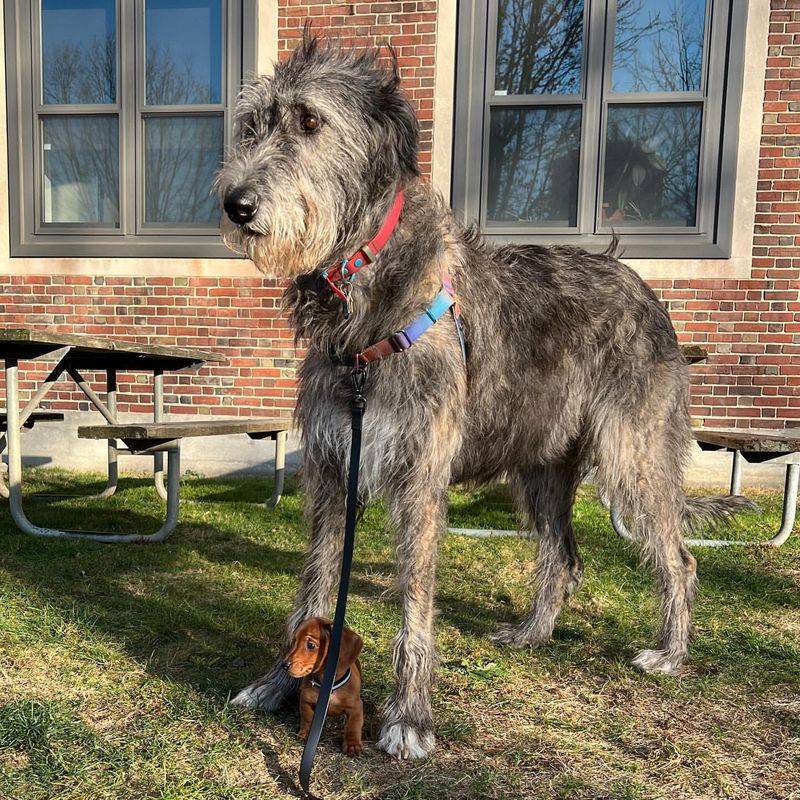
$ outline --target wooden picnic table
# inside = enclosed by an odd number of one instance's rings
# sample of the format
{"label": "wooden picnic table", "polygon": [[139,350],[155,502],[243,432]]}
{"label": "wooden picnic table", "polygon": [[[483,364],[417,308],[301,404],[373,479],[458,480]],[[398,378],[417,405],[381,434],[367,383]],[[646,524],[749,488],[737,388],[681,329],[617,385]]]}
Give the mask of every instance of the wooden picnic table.
{"label": "wooden picnic table", "polygon": [[[85,531],[62,531],[35,526],[27,518],[22,506],[21,430],[34,424],[64,419],[62,415],[50,416],[37,411],[39,405],[63,374],[72,379],[108,423],[99,437],[107,440],[107,484],[98,497],[109,497],[116,492],[118,479],[118,457],[119,453],[146,454],[141,449],[119,447],[114,426],[118,425],[116,401],[118,371],[152,371],[153,425],[165,425],[163,376],[165,371],[176,371],[209,363],[225,364],[227,360],[218,353],[196,349],[130,342],[76,334],[67,334],[24,328],[0,328],[0,360],[4,362],[6,407],[3,417],[5,433],[0,432],[0,454],[8,447],[8,487],[0,480],[0,495],[8,497],[13,519],[21,530],[36,536],[67,538],[86,538],[107,542],[136,541],[157,541],[167,537],[177,523],[179,500],[179,436],[155,452],[147,452],[154,458],[154,480],[157,492],[167,503],[167,518],[161,529],[153,535],[97,533]],[[55,359],[57,364],[44,379],[24,407],[20,410],[18,389],[19,362],[46,358]],[[276,443],[276,481],[272,501],[273,506],[280,497],[287,423],[278,431],[273,420],[263,420],[259,424]],[[81,370],[106,373],[105,400],[91,387]],[[167,457],[167,486],[164,479],[164,453]],[[253,439],[259,437],[253,425]],[[218,426],[217,435],[226,432]]]}
{"label": "wooden picnic table", "polygon": [[69,334],[24,328],[0,328],[0,358],[22,360],[37,359],[69,347],[71,365],[79,369],[141,371],[177,370],[209,363],[226,363],[227,359],[218,353],[196,349],[122,341],[80,334]]}

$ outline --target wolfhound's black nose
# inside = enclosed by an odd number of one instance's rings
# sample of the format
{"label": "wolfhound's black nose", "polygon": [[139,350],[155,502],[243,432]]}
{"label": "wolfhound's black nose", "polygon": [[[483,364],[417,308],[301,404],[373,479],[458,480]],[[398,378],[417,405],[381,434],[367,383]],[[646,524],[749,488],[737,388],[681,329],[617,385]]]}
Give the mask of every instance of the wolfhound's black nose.
{"label": "wolfhound's black nose", "polygon": [[234,223],[242,225],[252,221],[256,214],[259,202],[257,193],[248,187],[238,187],[229,191],[224,198],[224,209],[228,216]]}

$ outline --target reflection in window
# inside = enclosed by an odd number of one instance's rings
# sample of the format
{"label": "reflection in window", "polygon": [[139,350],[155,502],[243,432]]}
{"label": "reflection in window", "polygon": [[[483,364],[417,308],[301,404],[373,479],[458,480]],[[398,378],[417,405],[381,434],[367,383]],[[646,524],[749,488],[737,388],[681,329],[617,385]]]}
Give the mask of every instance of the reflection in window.
{"label": "reflection in window", "polygon": [[42,94],[43,102],[47,104],[116,104],[116,29],[115,0],[41,0]]}
{"label": "reflection in window", "polygon": [[702,106],[693,104],[675,105],[611,106],[608,111],[608,135],[606,145],[602,216],[603,225],[617,228],[641,225],[654,226],[695,226],[696,216],[699,150]]}
{"label": "reflection in window", "polygon": [[222,161],[223,145],[223,117],[215,116],[152,117],[145,120],[145,222],[160,224],[193,223],[218,225],[220,217],[219,203],[212,192],[213,178]]}
{"label": "reflection in window", "polygon": [[583,36],[583,0],[498,0],[498,11],[495,88],[496,93],[521,94],[576,93],[580,91]]}
{"label": "reflection in window", "polygon": [[222,45],[222,0],[146,0],[146,104],[151,105],[212,104],[221,103]]}
{"label": "reflection in window", "polygon": [[616,92],[671,92],[698,91],[701,86],[706,0],[618,0],[616,20],[612,78],[612,90]]}
{"label": "reflection in window", "polygon": [[524,108],[492,108],[491,115],[487,219],[492,222],[524,222],[545,225],[572,226],[576,225],[581,114],[580,108],[569,106],[549,106]]}
{"label": "reflection in window", "polygon": [[42,139],[43,151],[42,220],[46,223],[86,223],[108,226],[119,226],[118,128],[116,117],[70,116],[48,116],[42,120]]}

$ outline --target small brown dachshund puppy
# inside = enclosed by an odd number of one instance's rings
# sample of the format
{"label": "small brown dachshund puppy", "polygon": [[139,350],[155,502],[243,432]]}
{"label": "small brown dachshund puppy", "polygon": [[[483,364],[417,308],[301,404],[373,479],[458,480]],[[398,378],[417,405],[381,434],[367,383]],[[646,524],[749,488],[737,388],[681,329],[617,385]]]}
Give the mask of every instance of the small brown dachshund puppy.
{"label": "small brown dachshund puppy", "polygon": [[[313,617],[302,623],[295,633],[292,648],[286,659],[284,666],[292,677],[302,678],[300,689],[300,738],[305,739],[308,735],[324,672],[331,635],[332,621],[319,617]],[[329,716],[346,715],[346,720],[342,748],[343,752],[350,756],[360,755],[362,751],[363,706],[360,694],[362,682],[358,657],[363,645],[361,638],[352,630],[344,628],[338,663],[328,711]]]}

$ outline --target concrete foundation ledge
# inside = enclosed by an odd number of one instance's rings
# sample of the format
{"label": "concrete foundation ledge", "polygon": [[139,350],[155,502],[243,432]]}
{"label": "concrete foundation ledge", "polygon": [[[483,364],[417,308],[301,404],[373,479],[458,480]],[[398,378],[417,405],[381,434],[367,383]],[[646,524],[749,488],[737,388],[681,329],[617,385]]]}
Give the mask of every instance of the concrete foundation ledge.
{"label": "concrete foundation ledge", "polygon": [[[79,440],[76,433],[78,425],[99,424],[103,421],[99,414],[67,412],[63,423],[41,425],[23,434],[24,464],[28,466],[50,466],[76,470],[101,472],[105,470],[106,449],[103,442]],[[272,474],[274,463],[274,447],[271,441],[254,441],[242,435],[184,439],[181,457],[183,469],[207,477],[235,476]],[[686,479],[687,487],[715,488],[728,491],[732,455],[724,452],[703,452],[693,443],[691,450],[691,460]],[[744,464],[742,487],[782,489],[784,484],[785,466],[779,461],[759,464]],[[295,472],[299,464],[299,437],[296,430],[291,430],[287,441],[286,466],[289,473]],[[121,473],[138,474],[151,470],[147,458],[121,455],[120,467]],[[146,415],[123,415],[119,422],[149,421]],[[169,415],[167,421],[203,419],[195,415]]]}

